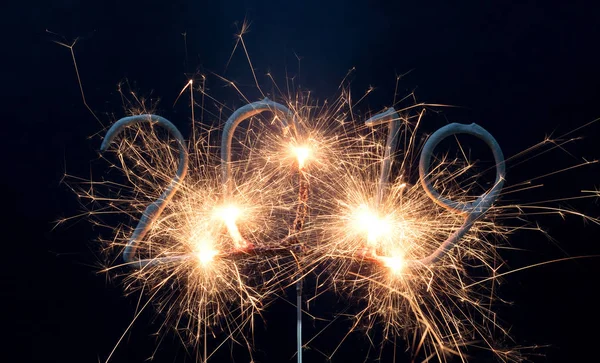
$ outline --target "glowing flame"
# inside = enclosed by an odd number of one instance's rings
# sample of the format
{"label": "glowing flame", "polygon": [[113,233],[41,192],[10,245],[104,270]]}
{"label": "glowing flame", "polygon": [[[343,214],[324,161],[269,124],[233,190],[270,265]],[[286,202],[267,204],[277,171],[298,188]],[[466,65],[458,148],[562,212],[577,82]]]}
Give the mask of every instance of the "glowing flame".
{"label": "glowing flame", "polygon": [[302,169],[305,167],[307,160],[311,159],[312,153],[312,149],[308,146],[293,146],[292,145],[291,150],[293,154],[296,158],[298,162],[299,168]]}
{"label": "glowing flame", "polygon": [[385,267],[386,266],[394,275],[396,275],[400,274],[403,270],[405,266],[405,262],[404,258],[400,255],[396,255],[396,256],[389,257],[383,256],[378,256],[377,259],[381,261]]}
{"label": "glowing flame", "polygon": [[358,232],[366,234],[368,245],[373,248],[377,247],[378,239],[390,236],[392,231],[392,224],[389,218],[382,218],[368,207],[364,203],[354,210],[352,221],[353,222],[353,226]]}
{"label": "glowing flame", "polygon": [[202,266],[206,266],[215,259],[214,258],[219,252],[213,248],[213,244],[207,239],[203,239],[196,243],[196,248],[195,255],[198,260]]}
{"label": "glowing flame", "polygon": [[236,222],[242,213],[241,209],[235,205],[227,205],[216,209],[215,212],[215,216],[220,219],[224,222],[227,228],[229,234],[233,241],[235,248],[242,249],[247,247],[248,245],[247,241],[243,238],[237,226]]}

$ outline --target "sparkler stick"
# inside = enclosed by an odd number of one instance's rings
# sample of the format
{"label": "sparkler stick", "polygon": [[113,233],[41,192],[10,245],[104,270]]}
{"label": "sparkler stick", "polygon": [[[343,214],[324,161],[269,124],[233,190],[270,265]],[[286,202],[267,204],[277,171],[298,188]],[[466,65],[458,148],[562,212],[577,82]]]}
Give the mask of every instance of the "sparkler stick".
{"label": "sparkler stick", "polygon": [[[410,261],[412,265],[418,264],[427,266],[436,262],[456,244],[469,230],[477,219],[487,212],[497,198],[503,186],[505,178],[505,162],[501,148],[493,136],[479,125],[473,123],[469,125],[453,123],[441,128],[431,135],[425,144],[420,157],[419,167],[420,181],[425,191],[432,200],[439,205],[453,212],[465,215],[465,220],[462,226],[445,240],[437,249],[428,256],[418,260]],[[457,202],[444,198],[433,188],[429,172],[430,164],[434,149],[443,139],[456,134],[467,134],[478,137],[488,145],[493,153],[496,165],[496,177],[493,187],[484,193],[472,202]]]}
{"label": "sparkler stick", "polygon": [[[388,132],[383,159],[381,163],[380,176],[379,180],[376,186],[376,205],[379,206],[383,201],[385,192],[388,188],[393,160],[393,154],[397,150],[398,137],[400,130],[400,119],[395,109],[391,107],[385,111],[375,115],[365,121],[365,125],[371,127],[387,123],[388,125]],[[386,264],[386,257],[382,256],[378,256],[377,251],[375,238],[373,235],[377,233],[371,230],[367,242],[370,246],[362,252],[363,256],[369,259],[373,259]],[[371,219],[374,225],[368,228],[378,229],[379,218],[374,216],[371,211],[366,211],[365,218]]]}
{"label": "sparkler stick", "polygon": [[[293,237],[299,249],[301,247],[299,243],[297,235],[300,233],[304,225],[308,212],[309,183],[304,171],[304,165],[307,155],[307,150],[302,148],[297,148],[295,149],[298,160],[299,184],[298,205],[293,226]],[[302,288],[303,282],[300,278],[296,283],[296,299],[297,321],[297,362],[302,363],[302,312],[301,308],[302,302]]]}
{"label": "sparkler stick", "polygon": [[302,313],[301,309],[302,299],[302,280],[299,280],[296,284],[296,292],[297,292],[296,296],[297,314],[297,363],[302,363]]}
{"label": "sparkler stick", "polygon": [[120,132],[127,127],[146,122],[159,125],[167,130],[177,141],[179,153],[179,162],[176,174],[160,197],[146,208],[127,244],[123,252],[123,258],[126,263],[131,264],[135,264],[138,268],[142,268],[150,263],[167,262],[167,260],[140,260],[134,263],[133,258],[137,248],[139,241],[143,239],[150,229],[152,225],[160,215],[167,204],[176,192],[187,173],[188,167],[188,153],[186,143],[182,135],[179,131],[169,120],[157,115],[146,114],[127,117],[118,120],[109,130],[100,147],[101,152],[105,152]]}
{"label": "sparkler stick", "polygon": [[385,191],[389,182],[393,158],[393,154],[396,151],[398,143],[398,137],[400,130],[400,119],[394,108],[390,107],[384,112],[377,114],[365,121],[365,126],[374,127],[378,125],[388,123],[388,135],[386,143],[384,157],[382,162],[380,178],[377,188],[377,202],[378,204],[382,202]]}

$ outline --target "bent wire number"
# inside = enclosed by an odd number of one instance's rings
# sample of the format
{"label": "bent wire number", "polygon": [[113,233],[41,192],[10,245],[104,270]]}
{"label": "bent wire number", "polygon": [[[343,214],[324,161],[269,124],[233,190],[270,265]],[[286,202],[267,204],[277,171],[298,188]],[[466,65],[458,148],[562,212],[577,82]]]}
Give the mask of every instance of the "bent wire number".
{"label": "bent wire number", "polygon": [[[466,216],[463,225],[453,233],[429,255],[420,259],[408,261],[411,266],[429,266],[440,260],[470,229],[476,221],[486,213],[498,197],[504,183],[505,175],[505,162],[501,148],[493,136],[482,127],[474,123],[469,125],[453,123],[441,128],[432,134],[426,142],[420,156],[419,168],[420,182],[428,196],[437,204],[452,212]],[[494,156],[496,167],[496,177],[493,187],[481,195],[474,202],[456,202],[443,197],[433,187],[429,172],[434,149],[444,139],[455,134],[467,134],[480,138],[489,146]],[[181,133],[170,121],[158,115],[139,115],[122,118],[109,129],[100,149],[105,152],[121,131],[127,127],[144,122],[151,122],[164,128],[177,140],[179,153],[179,162],[176,174],[159,198],[147,207],[143,213],[123,252],[123,259],[128,264],[141,268],[150,264],[181,259],[181,257],[169,257],[135,260],[134,256],[139,243],[146,235],[178,189],[188,170],[188,154],[187,145]],[[231,175],[231,147],[234,130],[242,121],[265,111],[282,114],[281,120],[284,132],[291,128],[298,133],[298,123],[294,114],[285,106],[265,98],[264,100],[248,104],[236,110],[225,123],[221,144],[222,178],[225,193],[229,196],[232,192],[233,182]],[[389,182],[393,157],[396,148],[400,125],[400,119],[392,106],[385,111],[368,119],[365,124],[371,127],[387,123],[389,128],[384,157],[382,161],[380,178],[377,187],[377,202],[381,202]]]}
{"label": "bent wire number", "polygon": [[[453,212],[465,215],[465,220],[462,226],[445,240],[437,249],[428,256],[411,262],[422,265],[430,265],[436,262],[452,248],[469,230],[477,219],[484,215],[496,200],[503,186],[505,178],[505,162],[501,148],[493,136],[482,127],[474,123],[469,125],[456,123],[452,123],[441,128],[432,134],[425,144],[421,153],[419,165],[420,182],[428,196],[437,204]],[[474,201],[469,203],[452,201],[443,197],[433,188],[429,173],[430,164],[434,149],[443,139],[456,134],[468,134],[479,138],[489,146],[494,156],[496,169],[496,177],[493,187],[481,195]]]}
{"label": "bent wire number", "polygon": [[127,127],[146,122],[159,125],[167,130],[177,140],[179,155],[179,162],[176,174],[171,181],[160,197],[147,207],[143,213],[123,252],[123,260],[128,264],[135,265],[140,268],[152,263],[161,262],[155,259],[151,260],[142,260],[134,261],[134,256],[139,243],[145,236],[151,228],[153,224],[163,211],[167,204],[176,192],[187,173],[188,169],[188,154],[187,145],[180,131],[168,120],[160,116],[154,115],[146,114],[127,117],[118,120],[108,131],[101,145],[100,152],[105,152],[121,131]]}

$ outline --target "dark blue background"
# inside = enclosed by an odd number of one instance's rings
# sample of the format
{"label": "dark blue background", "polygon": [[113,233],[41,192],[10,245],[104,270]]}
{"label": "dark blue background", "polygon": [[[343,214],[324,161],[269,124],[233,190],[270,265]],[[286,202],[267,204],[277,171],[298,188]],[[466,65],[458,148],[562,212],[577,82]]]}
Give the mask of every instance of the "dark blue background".
{"label": "dark blue background", "polygon": [[[450,122],[478,122],[495,135],[507,155],[512,155],[555,131],[556,136],[600,117],[599,8],[594,2],[538,1],[494,1],[453,4],[449,2],[317,1],[280,2],[226,1],[71,1],[28,2],[1,5],[0,19],[4,27],[1,61],[3,112],[2,138],[4,206],[3,217],[5,274],[2,291],[4,360],[19,362],[94,362],[105,359],[133,316],[136,300],[123,297],[120,287],[95,274],[97,230],[83,220],[52,230],[54,220],[78,212],[78,201],[60,181],[65,169],[72,174],[87,177],[101,139],[88,137],[102,130],[82,103],[68,50],[51,42],[62,38],[46,33],[46,29],[70,39],[81,37],[75,49],[88,103],[106,125],[123,114],[116,85],[125,78],[134,84],[133,89],[163,99],[158,110],[185,130],[189,127],[186,106],[170,107],[189,75],[198,71],[223,73],[234,43],[235,22],[251,19],[251,31],[245,38],[260,81],[268,69],[283,83],[286,71],[299,75],[298,81],[320,99],[332,96],[349,68],[356,67],[352,84],[353,94],[360,94],[372,84],[377,89],[363,105],[362,113],[390,105],[397,75],[413,70],[400,84],[400,95],[415,90],[420,101],[455,105],[463,108],[443,111]],[[599,318],[596,295],[599,258],[548,265],[508,276],[499,292],[515,305],[500,310],[519,346],[544,345],[531,360],[542,362],[590,361],[596,356]],[[560,246],[535,233],[519,233],[512,237],[512,244],[527,251],[502,253],[511,266],[518,267],[552,258],[599,254],[598,226],[586,226],[576,218],[539,217]],[[266,328],[259,324],[256,347],[257,362],[287,362],[294,351],[294,311],[290,305],[281,301],[266,312]],[[142,362],[154,352],[152,313],[143,314],[112,362]],[[598,166],[548,179],[546,188],[532,200],[574,195],[600,184]],[[556,169],[566,154],[557,153],[535,161],[509,175],[515,182]],[[586,138],[569,149],[578,157],[598,158],[599,127],[595,124],[578,134]],[[369,343],[357,333],[334,358],[334,362],[362,361]],[[167,337],[156,354],[157,362],[191,362],[175,337]],[[239,51],[224,75],[245,84],[252,84],[248,67]],[[232,89],[222,87],[213,77],[211,93],[231,105],[242,105]],[[573,205],[597,217],[600,213],[597,203],[590,201]],[[325,362],[321,355],[310,349],[305,356],[306,362]],[[331,337],[340,339],[346,327],[343,323],[331,329]],[[243,347],[234,349],[237,362],[245,362]],[[230,352],[226,349],[214,362],[230,360]],[[484,353],[475,354],[473,361],[488,361]],[[300,73],[295,54],[302,57]],[[187,55],[182,36],[187,32]],[[95,175],[102,175],[103,168],[96,166]],[[307,335],[316,332],[307,324]],[[257,100],[260,94],[247,94]]]}

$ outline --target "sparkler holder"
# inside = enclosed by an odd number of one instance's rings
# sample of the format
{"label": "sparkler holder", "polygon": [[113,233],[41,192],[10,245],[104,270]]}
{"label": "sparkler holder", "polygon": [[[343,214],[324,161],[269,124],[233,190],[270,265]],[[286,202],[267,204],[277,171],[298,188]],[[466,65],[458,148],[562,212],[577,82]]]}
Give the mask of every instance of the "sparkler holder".
{"label": "sparkler holder", "polygon": [[[440,128],[428,138],[421,152],[419,166],[420,182],[427,195],[437,204],[448,210],[466,216],[463,225],[451,235],[430,255],[421,259],[407,261],[409,267],[429,266],[440,260],[469,230],[478,219],[485,214],[498,197],[505,179],[505,164],[502,150],[492,135],[476,123],[468,125],[453,123]],[[494,156],[496,167],[495,185],[472,202],[456,202],[442,196],[433,186],[429,173],[434,149],[443,139],[458,134],[467,134],[480,138],[489,146]],[[192,257],[186,256],[170,256],[147,259],[134,259],[138,244],[146,235],[178,189],[188,170],[188,146],[179,130],[168,119],[155,115],[139,115],[122,118],[109,129],[99,149],[105,152],[121,131],[127,127],[146,122],[163,127],[177,142],[179,156],[176,174],[158,199],[146,207],[123,252],[123,259],[127,265],[140,269],[157,264],[178,262]],[[284,106],[266,98],[260,101],[248,104],[236,110],[228,119],[224,127],[221,145],[221,158],[222,180],[225,197],[229,197],[233,189],[234,182],[231,176],[231,149],[234,131],[241,122],[266,111],[272,112],[280,117],[282,132],[286,134],[292,131],[297,138],[300,132],[295,114]],[[234,257],[238,254],[278,254],[284,252],[293,252],[294,248],[303,248],[297,237],[301,231],[308,213],[309,183],[303,168],[299,163],[298,204],[295,218],[289,236],[276,247],[255,246],[251,244],[220,254]],[[388,123],[388,135],[377,188],[377,205],[383,202],[390,177],[394,154],[397,147],[401,120],[393,107],[372,117],[364,123],[370,127]],[[297,362],[302,363],[302,279],[296,281],[297,339]],[[380,263],[385,260],[386,256],[379,256],[372,250],[363,249],[357,252],[362,260]]]}

